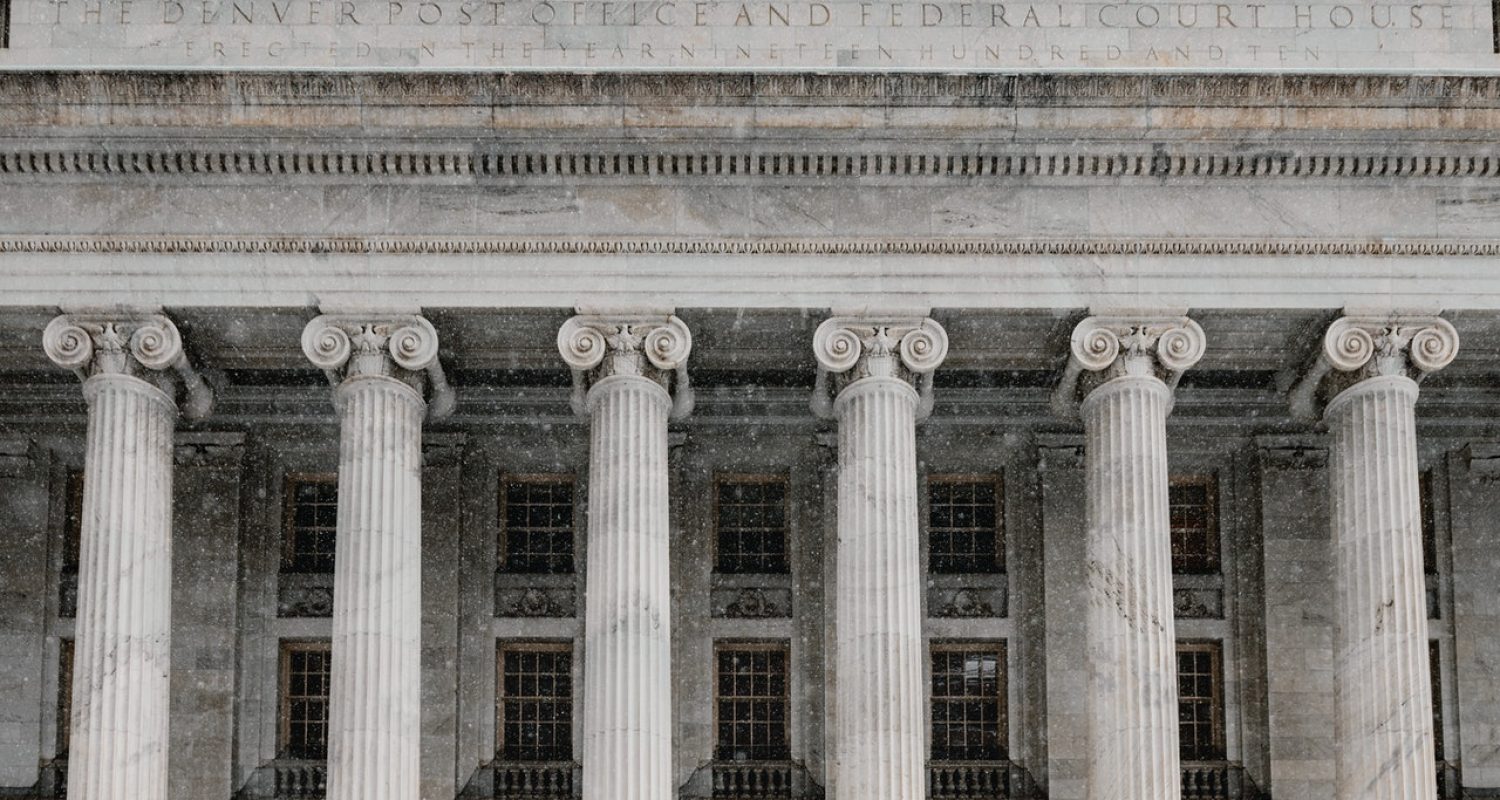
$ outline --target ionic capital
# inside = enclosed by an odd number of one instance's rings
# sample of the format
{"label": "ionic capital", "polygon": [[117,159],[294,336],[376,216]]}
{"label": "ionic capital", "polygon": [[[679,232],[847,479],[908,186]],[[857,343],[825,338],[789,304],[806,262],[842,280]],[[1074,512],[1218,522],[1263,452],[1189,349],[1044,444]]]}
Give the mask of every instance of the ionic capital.
{"label": "ionic capital", "polygon": [[686,325],[669,311],[658,312],[578,314],[564,323],[557,334],[560,356],[572,371],[574,387],[572,402],[574,412],[581,416],[587,414],[587,393],[598,382],[611,376],[636,376],[656,382],[673,397],[671,419],[682,419],[692,412],[693,397],[686,364],[692,348],[692,336]]}
{"label": "ionic capital", "polygon": [[1063,416],[1076,416],[1081,399],[1108,381],[1123,377],[1153,377],[1162,381],[1169,392],[1174,391],[1182,374],[1200,360],[1206,348],[1206,336],[1198,324],[1181,312],[1130,312],[1090,316],[1076,326],[1071,338],[1071,352],[1064,374],[1053,396],[1054,411]]}
{"label": "ionic capital", "polygon": [[355,314],[324,314],[313,319],[305,328],[301,339],[304,353],[313,364],[322,370],[336,389],[347,379],[364,376],[388,377],[409,385],[420,394],[430,388],[428,397],[428,418],[439,418],[450,414],[455,404],[454,392],[446,380],[438,355],[438,334],[430,322],[416,314],[359,313]]}
{"label": "ionic capital", "polygon": [[207,416],[213,404],[213,392],[192,366],[185,353],[179,331],[169,318],[158,312],[84,312],[64,314],[53,319],[44,330],[43,347],[48,357],[59,366],[73,371],[83,380],[102,375],[128,375],[150,382],[175,400],[180,390],[185,399],[181,410],[188,418],[197,419]]}
{"label": "ionic capital", "polygon": [[864,378],[895,378],[912,385],[920,397],[918,420],[931,414],[933,399],[933,374],[945,359],[948,349],[948,338],[942,326],[923,312],[909,313],[837,315],[824,321],[815,332],[813,348],[818,365],[817,382],[811,404],[813,412],[823,418],[832,417],[832,399],[850,385]]}
{"label": "ionic capital", "polygon": [[1368,379],[1382,377],[1405,377],[1420,383],[1426,375],[1444,368],[1454,360],[1459,348],[1459,336],[1451,323],[1437,316],[1388,312],[1350,314],[1334,321],[1327,329],[1317,356],[1290,393],[1291,413],[1302,421],[1315,421],[1337,395]]}

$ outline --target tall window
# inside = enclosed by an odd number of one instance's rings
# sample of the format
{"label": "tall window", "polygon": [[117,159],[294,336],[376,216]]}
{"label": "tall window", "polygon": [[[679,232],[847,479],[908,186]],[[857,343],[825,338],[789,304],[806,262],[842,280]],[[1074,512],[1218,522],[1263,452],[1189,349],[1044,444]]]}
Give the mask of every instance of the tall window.
{"label": "tall window", "polygon": [[788,495],[786,479],[775,476],[734,476],[720,476],[716,484],[716,548],[715,571],[727,574],[784,574],[789,572],[788,543]]}
{"label": "tall window", "polygon": [[285,514],[282,571],[293,573],[330,573],[334,571],[338,495],[337,476],[332,474],[292,476],[288,478],[285,493]]}
{"label": "tall window", "polygon": [[1006,715],[1006,659],[1004,643],[950,643],[931,645],[931,688],[932,760],[937,761],[985,761],[1002,760],[1008,757],[1008,741]]}
{"label": "tall window", "polygon": [[79,569],[81,554],[81,537],[83,510],[84,474],[82,469],[70,469],[67,474],[65,496],[64,536],[61,568],[65,574],[76,574]]}
{"label": "tall window", "polygon": [[1173,478],[1169,490],[1169,510],[1173,571],[1177,573],[1202,574],[1219,572],[1220,568],[1220,547],[1218,531],[1216,483],[1212,477]]}
{"label": "tall window", "polygon": [[1005,570],[1004,543],[1000,498],[1000,483],[995,477],[979,478],[960,476],[935,476],[928,479],[929,524],[928,528],[929,570],[935,573],[997,573]]}
{"label": "tall window", "polygon": [[1437,761],[1445,761],[1444,746],[1444,727],[1440,648],[1439,641],[1429,641],[1429,657],[1433,718],[1435,753]]}
{"label": "tall window", "polygon": [[575,486],[572,476],[541,475],[512,477],[503,483],[501,503],[503,526],[500,557],[502,568],[506,572],[524,574],[569,574],[575,571],[574,544],[574,510]]}
{"label": "tall window", "polygon": [[0,49],[8,48],[10,44],[10,22],[11,0],[0,0]]}
{"label": "tall window", "polygon": [[777,761],[790,759],[788,727],[789,705],[788,664],[788,647],[785,643],[743,644],[720,644],[716,651],[716,721],[717,725],[716,758],[722,761]]}
{"label": "tall window", "polygon": [[1222,687],[1222,648],[1218,642],[1180,642],[1177,646],[1179,696],[1179,730],[1181,759],[1188,761],[1206,761],[1221,760],[1226,757]]}
{"label": "tall window", "polygon": [[74,641],[70,639],[62,639],[59,643],[57,742],[57,753],[64,758],[70,749],[71,727],[72,689],[74,666]]}
{"label": "tall window", "polygon": [[1430,575],[1438,574],[1437,541],[1437,534],[1434,508],[1433,473],[1429,470],[1421,473],[1419,477],[1419,493],[1420,517],[1424,571]]}
{"label": "tall window", "polygon": [[284,642],[281,647],[281,732],[281,752],[285,757],[301,759],[322,760],[327,758],[328,718],[330,686],[331,646],[329,642]]}
{"label": "tall window", "polygon": [[572,681],[572,645],[568,643],[501,644],[498,651],[499,693],[499,758],[506,761],[570,761],[572,757],[572,728],[573,706]]}

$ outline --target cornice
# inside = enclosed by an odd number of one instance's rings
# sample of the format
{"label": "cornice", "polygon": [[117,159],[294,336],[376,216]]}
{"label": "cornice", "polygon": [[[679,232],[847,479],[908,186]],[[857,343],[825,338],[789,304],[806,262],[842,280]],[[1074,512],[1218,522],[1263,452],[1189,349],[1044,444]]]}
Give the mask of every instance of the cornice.
{"label": "cornice", "polygon": [[878,73],[627,73],[441,72],[53,71],[0,71],[0,107],[23,104],[56,106],[130,104],[298,105],[311,102],[368,105],[418,104],[448,106],[563,105],[608,105],[637,102],[678,105],[944,105],[994,107],[1078,105],[1175,106],[1424,106],[1481,108],[1500,107],[1500,75],[1470,75],[1167,73],[982,74]]}
{"label": "cornice", "polygon": [[755,255],[1062,256],[1285,256],[1500,257],[1500,239],[1476,240],[1430,239],[1328,239],[1116,238],[860,238],[846,239],[621,237],[617,238],[380,236],[283,237],[268,236],[0,236],[0,254],[197,255]]}

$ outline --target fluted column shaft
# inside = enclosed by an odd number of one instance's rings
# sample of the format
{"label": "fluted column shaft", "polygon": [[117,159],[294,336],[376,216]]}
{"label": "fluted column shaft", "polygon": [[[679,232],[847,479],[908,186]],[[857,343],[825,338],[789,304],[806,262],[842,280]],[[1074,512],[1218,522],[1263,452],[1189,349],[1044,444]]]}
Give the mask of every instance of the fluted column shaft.
{"label": "fluted column shaft", "polygon": [[163,800],[167,799],[171,632],[173,439],[178,410],[175,394],[183,389],[186,413],[197,418],[209,413],[213,394],[187,361],[176,325],[156,311],[64,314],[50,321],[41,343],[50,360],[82,377],[88,411],[73,684],[68,786],[69,800]]}
{"label": "fluted column shaft", "polygon": [[1172,584],[1166,420],[1173,407],[1173,390],[1183,373],[1202,358],[1207,342],[1201,327],[1181,312],[1134,312],[1086,317],[1073,331],[1070,361],[1053,399],[1059,413],[1081,415],[1085,433],[1086,512],[1085,567],[1087,694],[1087,797],[1091,800],[1177,800],[1181,795],[1175,626]]}
{"label": "fluted column shaft", "polygon": [[672,800],[672,674],[670,630],[668,420],[685,416],[693,405],[686,367],[692,344],[688,327],[667,310],[602,315],[582,314],[569,319],[558,331],[559,353],[574,373],[574,410],[590,420],[589,528],[586,582],[582,791],[585,800]]}
{"label": "fluted column shaft", "polygon": [[1337,620],[1335,687],[1337,755],[1337,797],[1341,800],[1433,800],[1436,796],[1435,756],[1415,432],[1416,382],[1399,374],[1366,379],[1343,391],[1329,405],[1324,417],[1331,432],[1330,470]]}
{"label": "fluted column shaft", "polygon": [[1169,388],[1155,376],[1124,376],[1107,381],[1089,394],[1081,406],[1086,438],[1085,463],[1087,486],[1087,654],[1090,672],[1089,733],[1092,741],[1088,796],[1093,800],[1171,799],[1181,796],[1175,649],[1168,506],[1168,468],[1165,421],[1170,404]]}
{"label": "fluted column shaft", "polygon": [[586,800],[668,800],[673,797],[672,775],[671,684],[667,422],[672,403],[666,390],[655,380],[633,375],[616,375],[600,379],[588,392],[587,403],[591,421],[587,595],[585,619],[585,681],[583,789]]}
{"label": "fluted column shaft", "polygon": [[[421,722],[421,426],[428,412],[443,413],[454,404],[437,358],[437,332],[427,320],[415,314],[327,314],[313,319],[302,334],[303,351],[335,384],[334,401],[341,422],[332,632],[327,791],[328,800],[415,800],[419,797]],[[432,407],[424,399],[423,388],[432,389]]]}
{"label": "fluted column shaft", "polygon": [[328,781],[329,800],[373,800],[377,798],[418,798],[420,731],[421,526],[421,428],[426,405],[412,386],[387,376],[360,375],[346,378],[338,390],[341,413],[339,483],[332,640]]}
{"label": "fluted column shaft", "polygon": [[924,587],[919,542],[915,426],[933,407],[933,374],[947,356],[948,340],[942,325],[920,313],[836,315],[820,324],[812,343],[819,370],[811,407],[816,414],[837,419],[839,452],[834,662],[836,714],[828,780],[835,800],[918,800],[925,796],[927,758],[921,598]]}
{"label": "fluted column shaft", "polygon": [[68,787],[69,800],[163,800],[167,799],[171,561],[172,447],[177,409],[172,399],[160,389],[134,376],[104,373],[88,378],[83,388],[89,404],[76,625],[72,731]]}
{"label": "fluted column shaft", "polygon": [[919,543],[915,430],[918,395],[906,381],[890,377],[867,377],[848,385],[834,401],[839,431],[836,689],[838,750],[833,781],[838,800],[917,800],[925,796],[925,725],[921,594],[923,582]]}

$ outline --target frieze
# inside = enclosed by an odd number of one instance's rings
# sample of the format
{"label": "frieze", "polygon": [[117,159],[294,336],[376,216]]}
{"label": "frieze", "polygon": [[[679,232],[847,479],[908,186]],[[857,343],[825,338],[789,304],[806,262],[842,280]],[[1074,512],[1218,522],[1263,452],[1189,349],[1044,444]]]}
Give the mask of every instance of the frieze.
{"label": "frieze", "polygon": [[295,176],[308,179],[355,178],[363,182],[533,181],[537,182],[642,181],[691,184],[727,179],[774,179],[861,180],[877,177],[925,181],[988,181],[1095,178],[1116,181],[1178,179],[1326,180],[1331,179],[1422,179],[1467,180],[1500,178],[1500,155],[1474,150],[1391,151],[1388,145],[1369,151],[1297,153],[1275,148],[1259,152],[1204,152],[1156,148],[1134,152],[1104,152],[1082,143],[1066,150],[1029,147],[1019,152],[933,152],[931,147],[906,151],[825,152],[767,151],[758,149],[708,148],[693,152],[625,151],[606,148],[590,152],[494,150],[488,151],[356,150],[196,149],[189,143],[146,148],[116,147],[59,150],[25,148],[0,151],[0,175],[32,179],[106,178],[113,182],[146,179],[169,181],[221,177],[249,180]]}
{"label": "frieze", "polygon": [[326,618],[332,615],[334,596],[334,577],[332,573],[282,573],[278,581],[278,617],[286,618],[291,617]]}
{"label": "frieze", "polygon": [[367,236],[330,237],[192,236],[0,236],[0,253],[171,255],[214,254],[329,255],[937,255],[960,256],[1323,256],[1500,257],[1500,240],[1439,240],[1156,238],[979,239],[944,238],[858,239],[631,238],[393,237]]}
{"label": "frieze", "polygon": [[576,591],[571,587],[529,586],[518,586],[496,585],[495,614],[500,617],[533,618],[565,618],[577,616]]}
{"label": "frieze", "polygon": [[711,590],[711,615],[715,618],[762,619],[787,618],[792,616],[792,593],[789,587],[730,586],[716,587]]}
{"label": "frieze", "polygon": [[1005,589],[1001,587],[947,589],[929,588],[928,599],[929,616],[939,618],[994,618],[1005,617],[1007,613],[1007,599]]}

